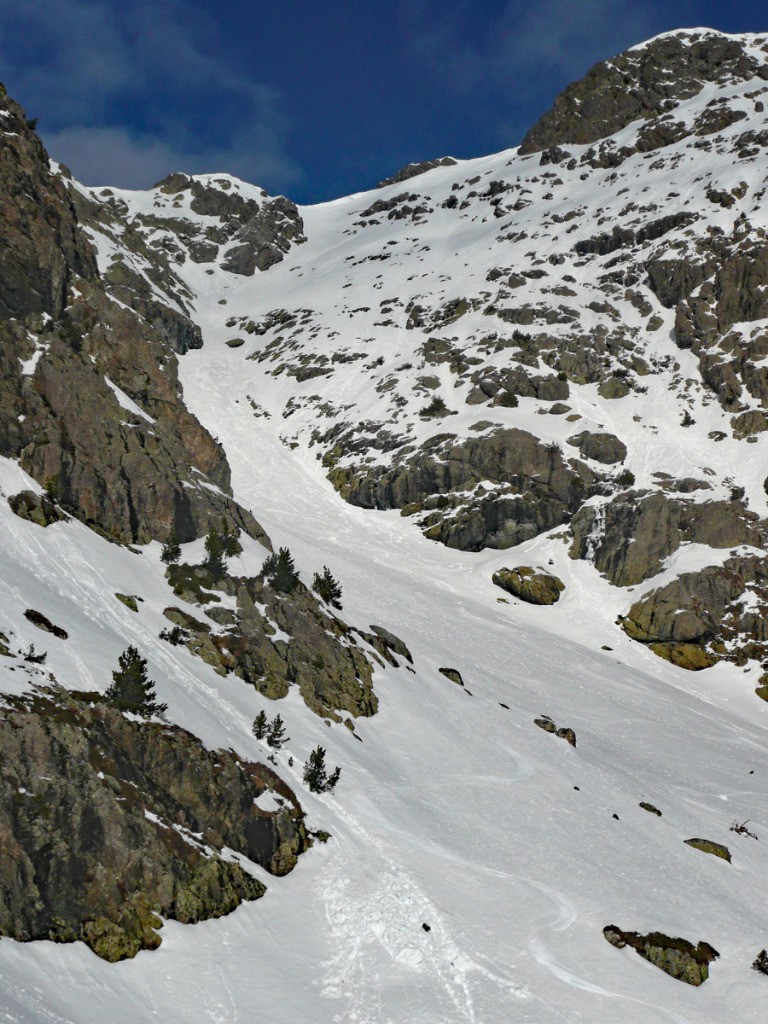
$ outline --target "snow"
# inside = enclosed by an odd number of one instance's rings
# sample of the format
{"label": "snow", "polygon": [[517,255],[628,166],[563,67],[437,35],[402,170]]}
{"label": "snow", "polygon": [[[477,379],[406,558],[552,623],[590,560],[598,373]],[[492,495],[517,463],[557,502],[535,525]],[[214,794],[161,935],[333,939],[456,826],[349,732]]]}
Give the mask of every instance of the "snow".
{"label": "snow", "polygon": [[153,418],[146,413],[115,384],[105,374],[104,378],[105,382],[115,395],[120,406],[124,409],[152,424],[156,422]]}
{"label": "snow", "polygon": [[[288,545],[305,580],[326,564],[343,585],[343,618],[354,625],[380,624],[401,637],[413,652],[415,673],[375,668],[378,715],[355,721],[355,735],[308,712],[294,688],[279,705],[159,638],[172,597],[156,543],[131,553],[71,521],[43,529],[19,519],[0,501],[0,624],[16,652],[32,643],[49,652],[44,673],[34,673],[17,657],[0,661],[0,688],[18,694],[51,671],[67,687],[104,691],[120,652],[133,643],[144,653],[169,717],[208,743],[262,761],[268,751],[250,733],[256,713],[281,714],[291,739],[276,755],[278,772],[299,792],[311,828],[329,831],[283,879],[261,873],[268,894],[226,917],[191,926],[166,921],[159,950],[110,966],[80,944],[0,942],[0,1018],[18,1024],[143,1024],[155,1021],[383,1024],[551,1024],[616,1020],[626,1024],[756,1023],[765,1019],[765,980],[748,967],[768,941],[762,902],[768,843],[768,707],[753,695],[760,667],[721,664],[693,675],[664,662],[617,630],[616,620],[637,597],[686,571],[721,562],[730,552],[686,544],[668,560],[661,574],[628,591],[610,587],[587,561],[571,561],[560,529],[508,551],[462,552],[431,543],[400,512],[363,510],[344,503],[331,489],[310,438],[317,426],[388,417],[417,444],[443,429],[462,435],[483,420],[526,429],[556,443],[583,429],[617,432],[630,450],[626,462],[642,488],[654,486],[654,473],[699,477],[713,484],[695,500],[725,497],[736,465],[752,509],[765,514],[766,434],[747,448],[730,436],[729,416],[702,391],[694,355],[670,345],[674,312],[654,304],[663,327],[641,336],[646,360],[673,355],[677,365],[639,379],[648,391],[607,402],[592,384],[573,386],[568,401],[579,422],[539,414],[545,403],[523,398],[516,409],[466,405],[446,366],[395,370],[416,357],[429,334],[405,329],[407,301],[433,306],[488,289],[487,272],[494,267],[528,268],[531,249],[547,260],[616,219],[625,203],[676,193],[712,225],[730,231],[738,214],[706,203],[698,177],[710,171],[723,189],[748,178],[745,204],[755,225],[768,227],[759,195],[765,168],[679,147],[680,160],[654,172],[640,153],[616,171],[558,172],[565,185],[542,180],[538,157],[519,159],[515,150],[438,169],[406,182],[301,210],[308,240],[265,274],[243,279],[189,261],[178,271],[192,292],[206,347],[179,360],[188,406],[223,443],[232,467],[234,496],[254,512],[277,546]],[[296,354],[252,361],[280,330],[229,350],[230,316],[257,320],[276,308],[312,310],[312,322],[296,340],[302,353],[365,352],[365,358],[303,383],[269,372]],[[613,949],[600,932],[608,924],[706,940],[722,954],[701,990],[674,981],[630,951]],[[551,563],[567,587],[556,607],[536,608],[503,597],[490,578],[503,565]],[[479,191],[494,178],[529,187],[532,205],[498,221],[477,201],[460,218],[440,205],[459,183],[480,174]],[[354,228],[367,205],[406,192],[418,193],[435,211],[421,225],[408,220]],[[302,764],[318,743],[343,773],[334,795],[312,795],[301,783]],[[435,333],[480,358],[490,319],[481,307]],[[417,415],[430,396],[413,390],[421,372],[439,376],[438,393],[458,415],[428,423]],[[585,307],[606,259],[568,268],[577,297],[556,300]],[[522,302],[556,301],[542,289],[564,284],[556,262],[544,262],[549,277],[528,282]],[[112,190],[136,218],[174,197]],[[13,462],[0,458],[0,488],[5,496],[35,485]],[[29,606],[42,611],[71,635],[66,643],[40,633],[22,615]],[[576,730],[576,749],[532,725],[540,713]],[[728,844],[733,865],[686,847],[693,835]],[[234,569],[258,573],[265,551],[244,537]],[[393,372],[407,403],[393,413],[376,384]],[[320,416],[315,401],[284,418],[288,399],[316,395],[344,411]],[[641,330],[648,320],[627,302],[619,306],[624,323]],[[391,326],[377,326],[381,299],[397,295]],[[729,831],[732,820],[749,819],[760,843]],[[694,399],[696,424],[682,428],[680,401]],[[693,119],[707,94],[681,105],[675,117]],[[116,591],[143,597],[136,615],[114,598]],[[583,209],[577,233],[551,218]],[[152,419],[108,380],[123,409]],[[439,675],[445,665],[462,671],[465,690]],[[97,236],[101,259],[119,250],[119,241]],[[595,331],[605,317],[584,309],[583,330]],[[261,189],[227,178],[246,197],[262,197]],[[351,265],[362,257],[380,255],[393,240],[391,259]],[[203,557],[201,540],[184,547],[185,561]],[[637,806],[644,799],[663,810],[660,819]],[[271,415],[255,418],[249,395]],[[726,139],[746,129],[744,121],[722,133]],[[662,240],[686,243],[684,228]]]}

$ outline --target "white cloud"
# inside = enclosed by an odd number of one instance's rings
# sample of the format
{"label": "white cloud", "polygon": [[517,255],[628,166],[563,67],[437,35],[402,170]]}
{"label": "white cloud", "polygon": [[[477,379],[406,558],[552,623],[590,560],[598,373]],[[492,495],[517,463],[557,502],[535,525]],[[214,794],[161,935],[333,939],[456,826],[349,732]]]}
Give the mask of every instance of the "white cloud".
{"label": "white cloud", "polygon": [[[68,165],[82,181],[141,187],[175,169],[193,172],[225,170],[275,189],[302,178],[300,169],[287,154],[285,140],[291,128],[283,114],[280,94],[238,70],[215,44],[217,25],[180,0],[135,0],[120,7],[106,0],[19,0],[0,7],[0,36],[5,42],[0,57],[0,73],[11,94],[22,102],[30,116],[39,116],[41,133],[52,156]],[[130,116],[131,105],[141,116]]]}
{"label": "white cloud", "polygon": [[138,136],[123,128],[74,126],[55,131],[41,132],[46,148],[53,159],[68,166],[78,180],[89,185],[108,185],[127,188],[147,188],[173,171],[192,173],[226,172],[258,184],[269,182],[289,183],[301,179],[301,171],[291,160],[254,143],[253,149],[246,143],[230,148],[188,148],[176,146],[161,139]]}

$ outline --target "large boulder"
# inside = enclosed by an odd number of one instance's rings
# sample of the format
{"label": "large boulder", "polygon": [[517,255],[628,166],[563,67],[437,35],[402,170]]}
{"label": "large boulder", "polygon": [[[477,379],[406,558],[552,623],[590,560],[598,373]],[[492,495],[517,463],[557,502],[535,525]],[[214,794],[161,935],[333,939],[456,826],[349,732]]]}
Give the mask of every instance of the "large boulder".
{"label": "large boulder", "polygon": [[608,433],[597,433],[585,431],[568,439],[567,443],[578,448],[581,456],[604,464],[609,465],[623,462],[627,455],[626,445],[615,435]]}
{"label": "large boulder", "polygon": [[542,570],[526,566],[519,566],[512,569],[508,568],[503,568],[493,574],[492,581],[497,586],[523,601],[530,604],[539,605],[551,605],[557,602],[565,586],[559,578]]}
{"label": "large boulder", "polygon": [[608,925],[603,930],[603,935],[610,944],[621,949],[628,945],[634,949],[638,954],[674,978],[695,986],[701,985],[709,977],[709,963],[718,958],[719,954],[711,945],[702,941],[695,945],[685,939],[670,937],[659,932],[654,932],[643,935],[637,932],[626,932],[613,925]]}

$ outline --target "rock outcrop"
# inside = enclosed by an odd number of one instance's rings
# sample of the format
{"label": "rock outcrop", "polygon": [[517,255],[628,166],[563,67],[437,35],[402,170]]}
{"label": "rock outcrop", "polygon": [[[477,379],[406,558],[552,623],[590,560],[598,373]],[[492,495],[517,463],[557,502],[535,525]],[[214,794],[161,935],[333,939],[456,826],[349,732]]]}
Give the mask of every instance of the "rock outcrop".
{"label": "rock outcrop", "polygon": [[665,586],[652,591],[633,604],[621,621],[624,631],[633,639],[648,645],[653,652],[682,667],[693,669],[705,668],[724,657],[743,665],[750,658],[763,661],[768,655],[768,570],[762,556],[745,556],[727,559],[722,565],[708,567],[695,573],[685,573]]}
{"label": "rock outcrop", "polygon": [[719,953],[708,943],[701,941],[696,945],[682,938],[673,938],[656,931],[643,935],[636,932],[625,932],[613,925],[608,925],[603,930],[604,936],[609,943],[620,949],[629,945],[641,956],[674,978],[695,986],[701,985],[709,977],[709,964],[719,957]]}
{"label": "rock outcrop", "polygon": [[729,548],[744,544],[763,545],[765,533],[756,515],[745,510],[739,502],[713,501],[701,503],[669,497],[661,492],[642,492],[632,491],[618,495],[603,506],[587,505],[574,516],[571,526],[573,537],[571,557],[592,560],[598,570],[617,586],[632,586],[659,573],[665,560],[685,542],[701,543],[716,548]]}
{"label": "rock outcrop", "polygon": [[4,87],[0,84],[0,113],[2,117],[0,175],[0,221],[3,225],[3,245],[0,254],[0,319],[23,318],[35,314],[46,314],[56,320],[60,318],[66,305],[68,289],[76,277],[91,280],[98,276],[93,248],[79,231],[70,199],[61,182],[49,173],[47,154],[21,107],[8,96]]}
{"label": "rock outcrop", "polygon": [[[273,700],[284,697],[294,683],[309,707],[319,715],[338,719],[337,711],[366,716],[374,715],[379,704],[373,690],[370,647],[392,665],[399,664],[392,654],[394,638],[390,642],[375,633],[368,634],[352,628],[319,603],[314,594],[299,581],[289,593],[279,592],[260,576],[253,578],[214,575],[204,566],[170,565],[167,576],[178,597],[200,605],[208,621],[173,606],[164,611],[169,621],[183,630],[182,643],[222,675],[233,673]],[[236,612],[220,607],[221,594],[236,600]]]}
{"label": "rock outcrop", "polygon": [[0,95],[0,143],[4,148],[0,185],[4,231],[0,293],[0,454],[18,458],[23,468],[41,484],[51,482],[61,506],[113,539],[131,543],[165,538],[173,527],[181,540],[191,540],[223,517],[267,544],[268,540],[251,515],[231,500],[230,470],[222,449],[185,406],[178,378],[175,352],[195,344],[194,338],[183,341],[184,317],[155,298],[135,311],[110,296],[107,282],[99,278],[93,251],[79,224],[77,213],[61,177],[51,173],[46,152],[20,109],[3,91]]}
{"label": "rock outcrop", "polygon": [[[289,787],[268,767],[247,762],[231,751],[208,751],[195,736],[177,727],[130,719],[91,694],[75,695],[56,688],[25,699],[8,700],[0,710],[0,751],[4,768],[0,776],[0,934],[23,941],[44,938],[62,942],[83,941],[104,960],[117,961],[160,945],[161,917],[192,923],[232,912],[243,900],[256,900],[266,889],[223,849],[238,852],[277,876],[289,872],[308,843],[301,808]],[[275,810],[258,807],[264,793]]]}
{"label": "rock outcrop", "polygon": [[[464,550],[510,547],[569,520],[599,479],[596,474],[578,459],[566,459],[558,445],[545,445],[531,433],[515,428],[498,430],[481,437],[461,439],[452,434],[439,434],[429,439],[416,452],[405,450],[397,455],[391,468],[376,466],[368,468],[334,465],[328,476],[345,500],[365,508],[401,508],[404,514],[423,514],[419,522],[427,537]],[[326,462],[333,464],[341,453],[341,448]],[[499,485],[498,489],[488,490],[486,482]]]}

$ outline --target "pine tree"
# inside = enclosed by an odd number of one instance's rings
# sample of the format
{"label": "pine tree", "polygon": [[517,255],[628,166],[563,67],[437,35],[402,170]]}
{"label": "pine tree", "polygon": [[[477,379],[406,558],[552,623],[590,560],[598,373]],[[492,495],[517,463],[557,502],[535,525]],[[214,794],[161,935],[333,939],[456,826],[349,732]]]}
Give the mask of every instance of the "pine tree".
{"label": "pine tree", "polygon": [[269,726],[267,717],[263,709],[262,709],[255,718],[252,728],[253,735],[259,740],[263,740],[267,732]]}
{"label": "pine tree", "polygon": [[339,781],[341,768],[337,766],[329,776],[327,772],[325,761],[325,749],[318,745],[311,753],[304,766],[303,779],[310,791],[319,793],[333,790]]}
{"label": "pine tree", "polygon": [[758,972],[768,975],[768,951],[764,947],[757,955],[751,967]]}
{"label": "pine tree", "polygon": [[162,548],[161,555],[162,562],[166,564],[171,564],[179,561],[181,553],[181,549],[176,532],[175,527],[172,527],[167,540]]}
{"label": "pine tree", "polygon": [[261,574],[268,582],[272,578],[277,568],[277,561],[278,557],[276,553],[272,552],[264,561],[261,570]]}
{"label": "pine tree", "polygon": [[242,546],[239,541],[237,532],[233,531],[225,517],[222,517],[221,524],[221,533],[223,553],[229,557],[234,557],[242,553]]}
{"label": "pine tree", "polygon": [[316,572],[313,579],[312,589],[320,596],[322,600],[336,608],[341,608],[342,589],[338,582],[333,576],[327,566],[324,566],[322,575]]}
{"label": "pine tree", "polygon": [[295,587],[299,580],[299,575],[295,567],[292,555],[287,547],[281,547],[278,553],[269,555],[262,566],[262,573],[267,581],[271,584],[274,590],[285,593],[290,593]]}
{"label": "pine tree", "polygon": [[137,648],[131,646],[119,656],[119,669],[112,672],[113,682],[104,695],[118,709],[146,716],[163,713],[167,708],[167,704],[157,703],[154,682],[147,678],[147,660],[141,657]]}
{"label": "pine tree", "polygon": [[223,576],[226,572],[227,566],[225,554],[225,544],[221,533],[213,527],[210,527],[205,541],[206,561],[206,566],[211,575],[217,578]]}
{"label": "pine tree", "polygon": [[318,745],[311,753],[307,761],[304,766],[303,775],[303,780],[311,792],[323,792],[327,785],[327,774],[325,766],[325,749]]}
{"label": "pine tree", "polygon": [[288,741],[290,738],[285,736],[285,726],[279,713],[272,722],[267,735],[267,742],[269,746],[279,750],[283,743]]}

